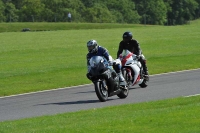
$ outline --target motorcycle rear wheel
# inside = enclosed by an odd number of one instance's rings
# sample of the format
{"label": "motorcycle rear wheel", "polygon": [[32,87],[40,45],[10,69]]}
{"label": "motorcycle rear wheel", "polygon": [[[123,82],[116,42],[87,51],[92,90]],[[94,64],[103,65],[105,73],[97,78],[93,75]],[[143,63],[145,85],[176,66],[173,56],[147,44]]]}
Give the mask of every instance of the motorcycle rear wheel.
{"label": "motorcycle rear wheel", "polygon": [[104,87],[103,86],[102,80],[101,82],[96,82],[94,83],[95,89],[96,94],[98,98],[101,102],[105,102],[108,98],[108,92],[106,88]]}

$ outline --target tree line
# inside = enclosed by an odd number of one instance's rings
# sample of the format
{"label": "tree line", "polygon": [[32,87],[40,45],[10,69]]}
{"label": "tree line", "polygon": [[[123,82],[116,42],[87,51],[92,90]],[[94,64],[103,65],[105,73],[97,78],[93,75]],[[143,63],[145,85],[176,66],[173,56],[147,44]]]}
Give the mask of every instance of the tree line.
{"label": "tree line", "polygon": [[67,14],[70,12],[72,15],[72,21],[75,22],[101,23],[121,23],[144,24],[171,25],[176,25],[185,24],[192,20],[198,19],[200,16],[200,0],[0,0],[0,22],[67,22]]}

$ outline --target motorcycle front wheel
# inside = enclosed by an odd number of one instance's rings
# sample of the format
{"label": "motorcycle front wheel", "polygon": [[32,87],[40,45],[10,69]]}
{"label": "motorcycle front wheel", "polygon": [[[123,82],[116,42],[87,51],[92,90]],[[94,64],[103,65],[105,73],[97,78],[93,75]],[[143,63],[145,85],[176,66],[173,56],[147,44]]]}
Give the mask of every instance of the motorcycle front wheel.
{"label": "motorcycle front wheel", "polygon": [[107,87],[106,89],[103,85],[103,81],[99,81],[94,83],[95,89],[96,94],[98,98],[101,102],[105,102],[108,98],[108,94]]}

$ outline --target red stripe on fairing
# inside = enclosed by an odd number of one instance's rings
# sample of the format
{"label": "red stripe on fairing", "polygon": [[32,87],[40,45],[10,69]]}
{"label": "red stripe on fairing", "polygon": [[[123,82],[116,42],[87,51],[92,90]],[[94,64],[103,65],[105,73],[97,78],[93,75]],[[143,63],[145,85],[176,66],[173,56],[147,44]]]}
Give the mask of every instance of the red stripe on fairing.
{"label": "red stripe on fairing", "polygon": [[129,53],[125,58],[122,58],[122,55],[120,55],[120,58],[121,60],[122,65],[123,67],[128,59],[129,58],[133,55],[133,53]]}

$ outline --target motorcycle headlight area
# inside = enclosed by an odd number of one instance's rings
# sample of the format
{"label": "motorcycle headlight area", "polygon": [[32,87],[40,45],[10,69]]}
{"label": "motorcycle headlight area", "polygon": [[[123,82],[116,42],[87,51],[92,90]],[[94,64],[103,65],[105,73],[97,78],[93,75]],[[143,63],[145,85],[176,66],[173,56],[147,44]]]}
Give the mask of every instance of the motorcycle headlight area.
{"label": "motorcycle headlight area", "polygon": [[91,67],[99,67],[97,66],[101,64],[105,61],[104,60],[101,56],[93,56],[90,60],[89,62]]}
{"label": "motorcycle headlight area", "polygon": [[103,73],[103,72],[107,70],[107,68],[105,64],[104,65],[104,61],[105,61],[103,57],[99,56],[94,56],[90,59],[89,63],[90,61],[91,70],[94,75],[99,75]]}

